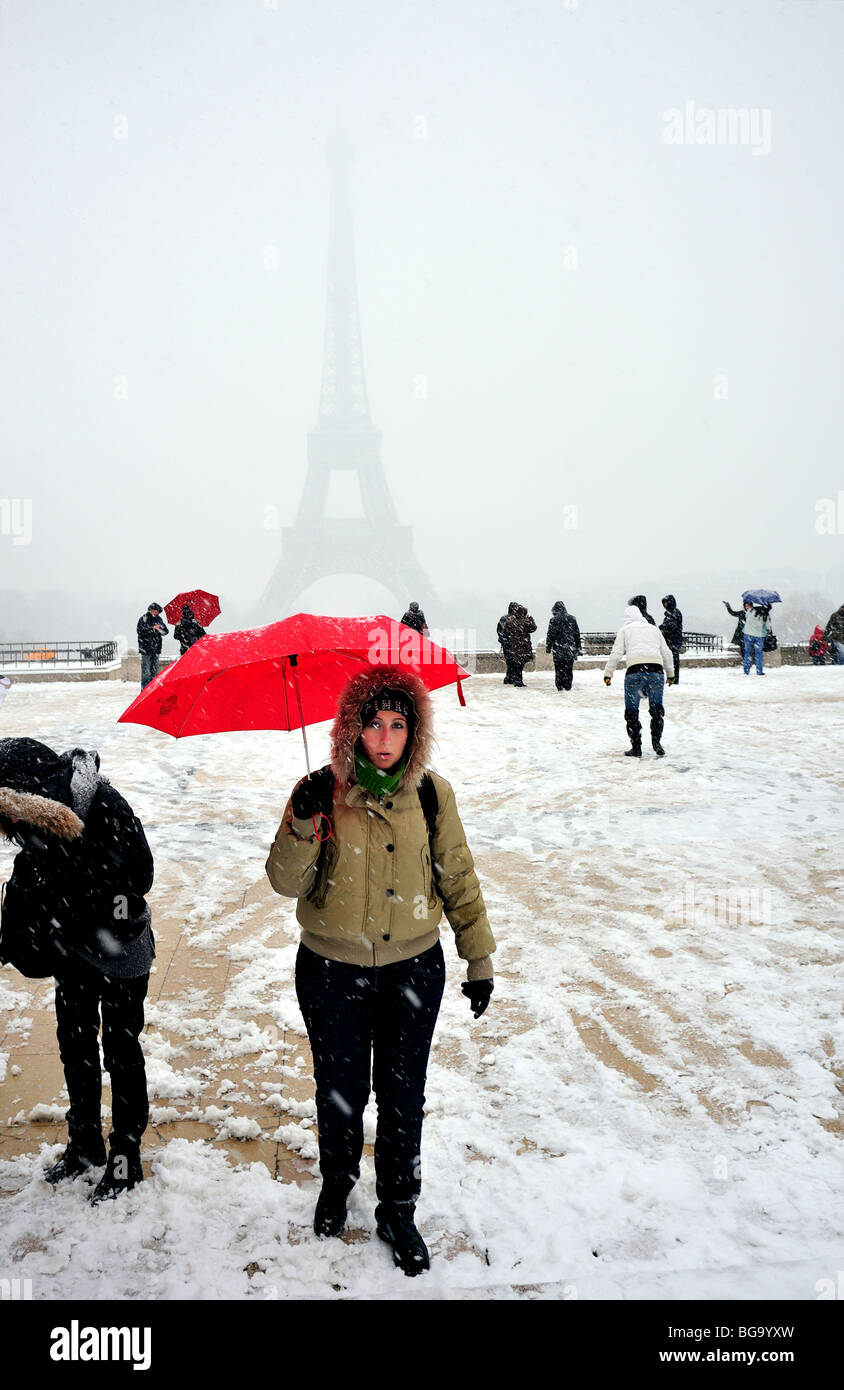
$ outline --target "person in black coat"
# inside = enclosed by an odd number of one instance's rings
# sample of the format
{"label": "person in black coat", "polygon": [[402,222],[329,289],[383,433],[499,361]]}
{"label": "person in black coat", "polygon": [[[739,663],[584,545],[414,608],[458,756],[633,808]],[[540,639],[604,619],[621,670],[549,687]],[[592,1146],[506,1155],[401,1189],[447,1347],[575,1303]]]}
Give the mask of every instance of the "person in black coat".
{"label": "person in black coat", "polygon": [[533,659],[534,654],[530,636],[536,629],[535,621],[524,606],[515,601],[509,605],[508,614],[500,619],[497,631],[505,658],[506,668],[504,683],[520,687],[524,686],[523,669],[526,664]]}
{"label": "person in black coat", "polygon": [[555,682],[557,690],[571,690],[573,678],[573,664],[582,651],[579,626],[574,616],[568,613],[563,601],[557,601],[553,605],[546,638],[546,652],[553,654],[555,670]]}
{"label": "person in black coat", "polygon": [[674,659],[674,684],[679,682],[679,662],[680,650],[683,644],[683,621],[682,614],[677,606],[675,597],[669,593],[662,600],[665,616],[663,621],[659,626]]}
{"label": "person in black coat", "polygon": [[193,609],[188,603],[182,606],[180,622],[174,626],[173,635],[180,644],[180,656],[184,656],[188,649],[202,637],[206,635],[206,630],[196,621]]}
{"label": "person in black coat", "polygon": [[632,597],[628,601],[628,605],[637,607],[645,618],[649,624],[656,626],[654,618],[650,614],[647,609],[647,600],[645,595],[637,595]]}
{"label": "person in black coat", "polygon": [[161,617],[162,609],[160,604],[154,602],[149,605],[147,612],[140,617],[137,624],[138,649],[141,657],[141,686],[142,690],[157,674],[159,667],[159,658],[162,647],[162,637],[170,631]]}
{"label": "person in black coat", "polygon": [[99,773],[99,755],[77,748],[61,755],[30,737],[0,740],[0,828],[19,848],[4,896],[0,940],[0,959],[34,978],[54,975],[58,1042],[69,1097],[67,1146],[61,1158],[44,1176],[53,1185],[107,1162],[101,1126],[101,1075],[98,1038],[102,1008],[103,1051],[112,1089],[112,1127],[107,1167],[90,1200],[95,1202],[118,1195],[143,1179],[139,1150],[149,1111],[144,1060],[138,1037],[144,1026],[144,1004],[155,948],[145,896],[153,882],[153,859],[140,822],[122,796]]}
{"label": "person in black coat", "polygon": [[410,627],[414,630],[425,636],[429,636],[429,631],[424,613],[420,608],[418,602],[411,601],[407,610],[401,620],[403,624]]}
{"label": "person in black coat", "polygon": [[741,610],[733,610],[727,601],[723,601],[725,607],[726,607],[729,614],[737,619],[737,625],[728,646],[738,646],[739,652],[743,654],[744,644],[744,627],[747,615],[752,605],[746,601]]}

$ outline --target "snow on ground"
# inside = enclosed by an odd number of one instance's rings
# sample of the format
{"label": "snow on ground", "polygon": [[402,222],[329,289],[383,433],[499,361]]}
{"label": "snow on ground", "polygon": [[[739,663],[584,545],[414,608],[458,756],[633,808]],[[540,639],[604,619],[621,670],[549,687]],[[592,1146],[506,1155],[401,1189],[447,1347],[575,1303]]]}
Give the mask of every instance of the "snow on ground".
{"label": "snow on ground", "polygon": [[[392,1269],[389,1252],[373,1236],[374,1178],[368,1158],[349,1210],[354,1239],[317,1241],[310,1230],[315,1184],[278,1183],[261,1162],[238,1170],[203,1140],[172,1139],[154,1155],[152,1178],[119,1202],[89,1209],[83,1181],[52,1191],[40,1177],[48,1152],[0,1164],[0,1183],[21,1189],[3,1198],[0,1270],[37,1281],[36,1297],[273,1298],[816,1298],[816,1283],[842,1269],[842,896],[844,889],[841,734],[844,670],[787,667],[745,678],[739,669],[683,669],[681,686],[666,692],[666,759],[626,759],[620,675],[607,692],[597,671],[581,673],[570,695],[555,692],[552,674],[536,673],[523,691],[502,686],[499,676],[473,677],[461,710],[453,688],[437,692],[438,769],[453,782],[498,941],[496,988],[488,1014],[475,1023],[458,986],[464,975],[446,932],[449,980],[429,1070],[419,1223],[434,1255],[430,1274],[411,1282]],[[149,729],[114,722],[136,691],[120,682],[16,687],[4,707],[2,734],[30,734],[58,747],[98,747],[104,768],[144,821],[160,873],[152,909],[185,920],[194,940],[213,938],[231,958],[222,1008],[203,1015],[202,982],[156,1007],[202,1037],[206,1052],[180,1071],[161,1038],[148,1049],[156,1106],[196,1106],[203,1061],[250,1047],[263,1064],[262,1090],[278,1085],[278,1055],[249,1015],[301,1030],[293,986],[295,904],[276,898],[255,927],[241,893],[261,881],[266,853],[290,787],[303,770],[301,733],[246,733],[174,741]],[[281,1115],[287,1144],[308,1159],[315,1151],[312,1107],[305,1100]],[[0,976],[0,1019],[23,1017],[23,998],[8,967]],[[327,725],[310,733],[313,766],[327,757]],[[239,1134],[222,1093],[218,1119]]]}

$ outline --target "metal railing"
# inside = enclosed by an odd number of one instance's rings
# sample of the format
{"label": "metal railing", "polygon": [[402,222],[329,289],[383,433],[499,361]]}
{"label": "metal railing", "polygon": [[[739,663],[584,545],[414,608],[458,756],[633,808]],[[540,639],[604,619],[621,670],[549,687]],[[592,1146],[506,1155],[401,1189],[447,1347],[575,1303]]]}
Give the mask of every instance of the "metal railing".
{"label": "metal railing", "polygon": [[[722,636],[708,633],[685,631],[683,635],[683,641],[688,651],[723,651],[724,640]],[[582,632],[581,637],[585,651],[592,650],[595,654],[611,648],[616,636],[616,632]]]}
{"label": "metal railing", "polygon": [[58,640],[51,642],[0,642],[0,670],[7,667],[18,666],[35,670],[51,667],[78,666],[103,666],[116,662],[118,655],[118,642],[111,640]]}

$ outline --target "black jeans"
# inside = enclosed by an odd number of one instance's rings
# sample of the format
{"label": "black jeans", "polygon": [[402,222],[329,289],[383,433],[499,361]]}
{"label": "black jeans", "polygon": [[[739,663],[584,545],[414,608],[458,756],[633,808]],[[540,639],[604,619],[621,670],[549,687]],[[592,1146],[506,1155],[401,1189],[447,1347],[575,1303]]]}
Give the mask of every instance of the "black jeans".
{"label": "black jeans", "polygon": [[555,684],[557,690],[571,690],[573,681],[573,668],[575,657],[573,653],[559,655],[554,651],[553,656],[555,671]]}
{"label": "black jeans", "polygon": [[109,1137],[112,1151],[132,1156],[138,1154],[142,1135],[148,1124],[149,1110],[144,1060],[138,1037],[144,1026],[144,1005],[150,974],[130,979],[111,979],[85,961],[68,959],[66,970],[56,980],[57,1037],[71,1105],[66,1114],[69,1142],[84,1152],[95,1154],[102,1144],[101,1113],[101,1074],[98,1041],[101,1006],[105,1069],[110,1073],[112,1096],[112,1131]]}
{"label": "black jeans", "polygon": [[416,1202],[421,1188],[420,1162],[425,1080],[431,1043],[445,983],[445,967],[440,943],[408,961],[381,967],[361,967],[328,960],[300,945],[296,965],[296,990],[313,1054],[321,1173],[325,1182],[350,1192],[359,1175],[363,1140],[363,1114],[369,1095],[371,1074],[378,1110],[375,1150],[376,1190],[379,1203]]}

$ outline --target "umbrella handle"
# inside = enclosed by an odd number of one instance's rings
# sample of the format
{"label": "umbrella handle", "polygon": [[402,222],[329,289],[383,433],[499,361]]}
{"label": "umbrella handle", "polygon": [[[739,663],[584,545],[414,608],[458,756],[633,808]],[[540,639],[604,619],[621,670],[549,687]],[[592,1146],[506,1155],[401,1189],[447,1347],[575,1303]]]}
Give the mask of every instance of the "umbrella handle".
{"label": "umbrella handle", "polygon": [[297,655],[293,654],[288,657],[289,662],[293,671],[294,679],[294,684],[299,712],[305,752],[305,756],[307,772],[310,777],[311,771],[303,711],[302,706],[298,678],[298,673],[297,668],[298,660]]}

